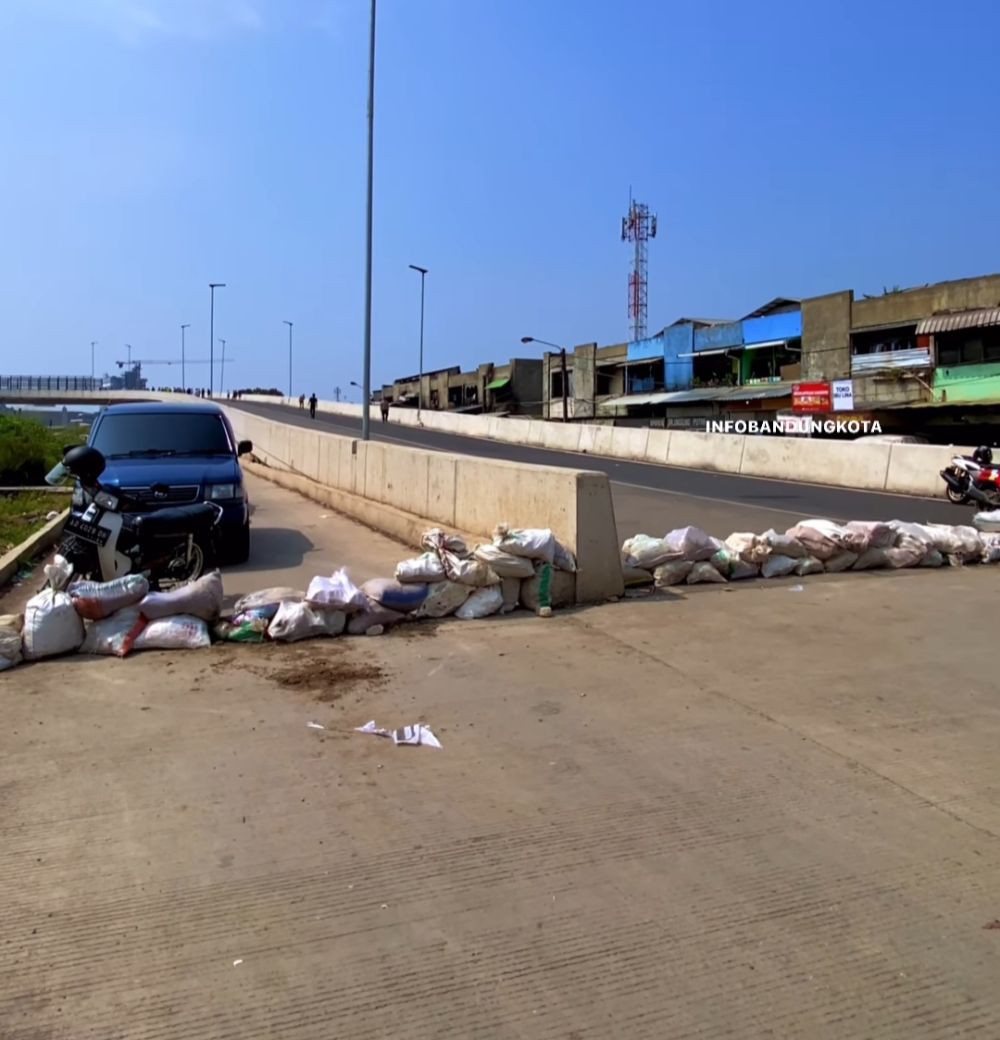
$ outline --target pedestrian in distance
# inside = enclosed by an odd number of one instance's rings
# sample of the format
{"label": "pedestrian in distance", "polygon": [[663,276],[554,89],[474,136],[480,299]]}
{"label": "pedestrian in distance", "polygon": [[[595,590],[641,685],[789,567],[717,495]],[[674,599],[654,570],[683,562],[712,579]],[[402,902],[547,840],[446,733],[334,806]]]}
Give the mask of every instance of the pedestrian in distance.
{"label": "pedestrian in distance", "polygon": [[318,400],[314,392],[309,399],[309,410],[311,419],[315,419]]}
{"label": "pedestrian in distance", "polygon": [[305,400],[305,395],[301,394],[299,398],[299,405],[300,409],[304,408]]}
{"label": "pedestrian in distance", "polygon": [[384,423],[388,421],[389,412],[390,404],[388,400],[384,399],[381,402],[381,416]]}

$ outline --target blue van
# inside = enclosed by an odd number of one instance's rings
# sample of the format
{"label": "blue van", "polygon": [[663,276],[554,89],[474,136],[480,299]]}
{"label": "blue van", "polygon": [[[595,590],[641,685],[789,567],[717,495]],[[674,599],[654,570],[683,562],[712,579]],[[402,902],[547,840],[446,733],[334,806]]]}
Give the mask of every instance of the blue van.
{"label": "blue van", "polygon": [[[158,402],[112,405],[100,412],[94,422],[87,442],[105,456],[106,466],[100,481],[106,488],[117,488],[128,495],[138,510],[151,511],[170,506],[207,501],[215,502],[224,509],[220,532],[226,563],[242,563],[248,559],[250,550],[249,506],[238,457],[253,450],[250,441],[238,442],[226,416],[216,404],[193,401],[189,403]],[[74,505],[83,506],[81,489],[74,496]]]}

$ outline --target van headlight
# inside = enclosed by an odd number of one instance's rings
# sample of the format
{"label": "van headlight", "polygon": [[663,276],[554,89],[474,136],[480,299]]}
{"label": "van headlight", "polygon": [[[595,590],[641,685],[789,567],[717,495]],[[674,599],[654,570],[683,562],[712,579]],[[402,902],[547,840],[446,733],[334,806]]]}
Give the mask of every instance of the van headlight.
{"label": "van headlight", "polygon": [[226,500],[243,500],[243,490],[240,484],[228,483],[230,484],[223,484],[209,485],[206,489],[206,497],[209,501]]}

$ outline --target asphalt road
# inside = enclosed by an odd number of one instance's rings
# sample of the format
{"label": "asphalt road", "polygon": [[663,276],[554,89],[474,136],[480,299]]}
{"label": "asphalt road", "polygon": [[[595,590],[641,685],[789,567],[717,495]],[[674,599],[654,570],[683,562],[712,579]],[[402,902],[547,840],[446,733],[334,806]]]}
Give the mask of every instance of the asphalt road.
{"label": "asphalt road", "polygon": [[[588,469],[606,473],[611,481],[619,534],[624,538],[640,532],[662,534],[673,527],[694,524],[720,537],[737,530],[788,529],[798,518],[823,517],[838,520],[861,519],[901,519],[921,522],[968,523],[974,510],[950,505],[943,496],[937,500],[693,470],[540,449],[375,421],[371,430],[373,439],[422,448],[525,463]],[[275,404],[233,402],[234,407],[303,427],[315,426],[340,435],[359,436],[361,419],[320,414],[312,421],[307,411]]]}

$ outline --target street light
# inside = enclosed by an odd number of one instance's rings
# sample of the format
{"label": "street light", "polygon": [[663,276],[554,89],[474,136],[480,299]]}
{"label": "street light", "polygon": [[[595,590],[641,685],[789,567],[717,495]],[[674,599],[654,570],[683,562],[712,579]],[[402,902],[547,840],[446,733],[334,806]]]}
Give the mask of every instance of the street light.
{"label": "street light", "polygon": [[370,439],[369,403],[371,395],[371,348],[373,199],[375,49],[376,37],[376,0],[371,0],[369,55],[367,122],[368,122],[367,163],[366,242],[365,304],[364,337],[363,384],[362,440],[366,441]]}
{"label": "street light", "polygon": [[418,424],[421,420],[422,399],[423,387],[423,359],[424,337],[424,321],[425,277],[429,270],[410,263],[409,268],[419,273],[421,277],[421,298],[420,323],[419,368],[418,399]]}
{"label": "street light", "polygon": [[[529,336],[521,337],[522,344],[536,343],[552,347],[560,353],[561,360],[562,406],[562,422],[568,422],[567,389],[567,369],[566,348],[551,342]],[[549,401],[549,414],[547,418],[551,418],[551,394],[546,394]]]}
{"label": "street light", "polygon": [[190,323],[180,325],[181,333],[181,347],[182,381],[182,391],[186,392],[185,355],[185,332],[186,328],[190,327]]}
{"label": "street light", "polygon": [[91,341],[90,345],[91,351],[91,388],[92,390],[95,377],[95,348],[97,341]]}
{"label": "street light", "polygon": [[292,336],[293,322],[286,320],[283,322],[288,326],[289,332],[289,341],[288,370],[289,371],[288,382],[289,387],[288,394],[289,404],[291,403],[292,395]]}
{"label": "street light", "polygon": [[222,354],[220,378],[220,396],[224,391],[224,378],[225,352],[226,340],[220,337],[219,341],[222,345]]}
{"label": "street light", "polygon": [[211,301],[210,316],[210,378],[209,397],[213,396],[214,384],[214,292],[216,288],[225,287],[226,283],[209,283]]}

